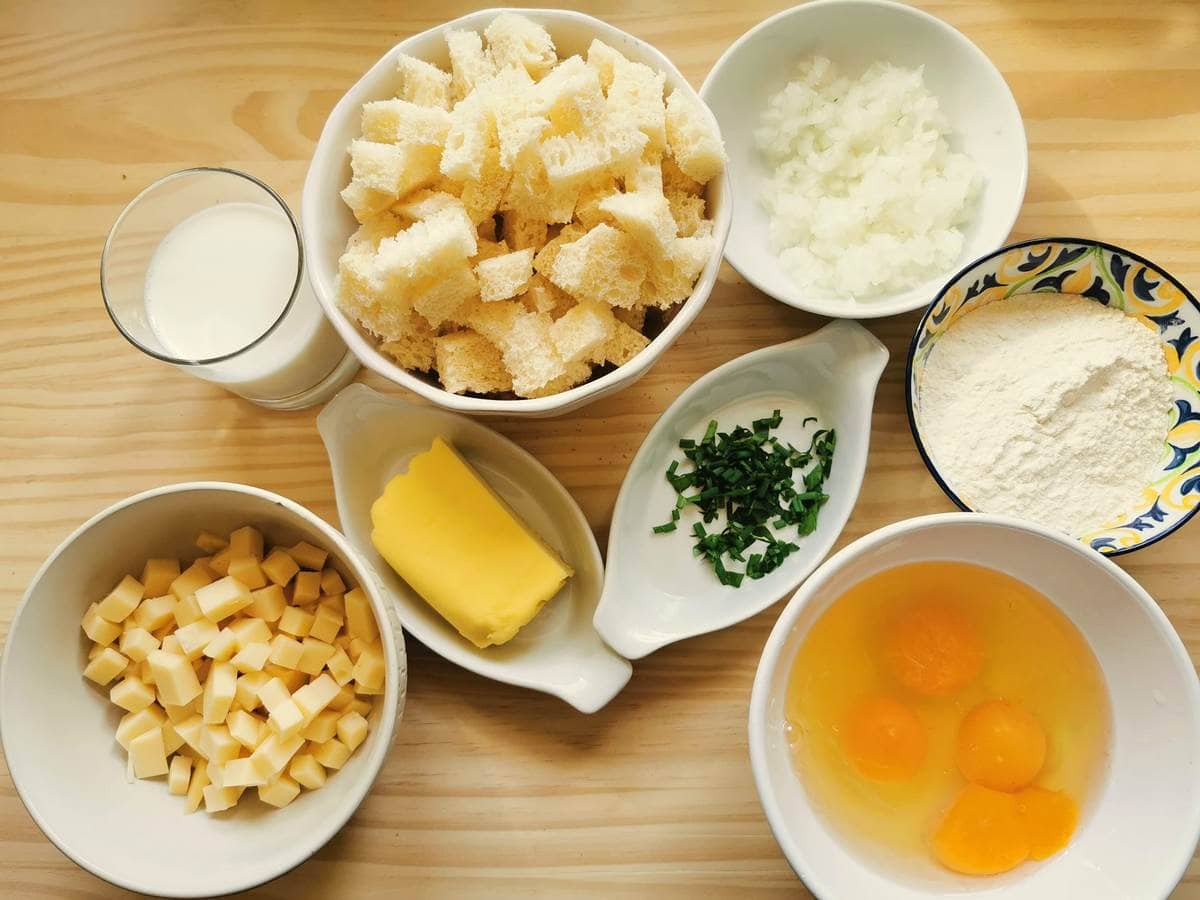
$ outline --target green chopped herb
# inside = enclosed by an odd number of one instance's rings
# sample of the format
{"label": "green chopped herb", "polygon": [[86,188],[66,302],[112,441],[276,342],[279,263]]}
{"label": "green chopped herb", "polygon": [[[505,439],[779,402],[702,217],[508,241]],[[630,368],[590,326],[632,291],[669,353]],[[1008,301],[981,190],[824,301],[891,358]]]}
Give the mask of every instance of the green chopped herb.
{"label": "green chopped herb", "polygon": [[[837,435],[833,429],[817,429],[807,450],[803,451],[770,435],[783,421],[779,409],[771,417],[754,420],[749,428],[739,425],[730,432],[719,432],[716,419],[709,422],[702,440],[681,439],[678,446],[693,470],[680,473],[680,460],[672,460],[664,475],[678,496],[670,521],[652,528],[656,535],[675,531],[684,507],[695,505],[702,521],[693,522],[694,555],[708,561],[721,583],[738,588],[746,576],[756,580],[775,570],[799,546],[773,533],[795,525],[797,537],[809,534],[815,529],[819,512],[829,497],[821,490],[831,470]],[[714,523],[723,513],[725,523],[720,531],[709,531],[704,525]],[[742,572],[728,568],[725,559],[744,564]],[[792,474],[804,469],[799,490]],[[802,425],[817,421],[815,417],[806,417]]]}

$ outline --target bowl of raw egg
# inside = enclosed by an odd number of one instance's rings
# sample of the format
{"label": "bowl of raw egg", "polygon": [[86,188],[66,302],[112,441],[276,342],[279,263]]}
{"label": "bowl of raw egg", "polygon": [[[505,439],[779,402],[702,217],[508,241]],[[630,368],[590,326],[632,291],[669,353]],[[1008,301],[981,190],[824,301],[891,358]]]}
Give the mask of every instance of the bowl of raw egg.
{"label": "bowl of raw egg", "polygon": [[1181,877],[1200,836],[1200,683],[1183,644],[1153,599],[1118,566],[1065,535],[1007,517],[955,513],[908,519],[861,538],[826,561],[788,602],[764,648],[750,700],[749,745],[756,785],[771,828],[794,870],[817,896],[826,897],[921,898],[991,890],[1024,899],[1166,897]]}

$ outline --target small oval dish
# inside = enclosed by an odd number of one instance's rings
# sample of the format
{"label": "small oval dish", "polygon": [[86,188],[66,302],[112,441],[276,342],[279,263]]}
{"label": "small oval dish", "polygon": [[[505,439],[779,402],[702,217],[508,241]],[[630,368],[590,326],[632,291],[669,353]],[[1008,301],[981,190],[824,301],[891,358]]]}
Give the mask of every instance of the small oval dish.
{"label": "small oval dish", "polygon": [[[843,529],[856,502],[866,466],[872,408],[876,387],[888,358],[887,349],[861,325],[838,320],[803,338],[748,353],[715,369],[686,389],[653,426],[630,466],[619,493],[610,530],[605,588],[593,622],[604,640],[623,657],[638,659],[669,643],[730,626],[766,609],[799,584],[828,553]],[[771,415],[778,408],[783,421],[774,434],[803,450],[816,428],[835,428],[837,440],[831,473],[823,489],[830,497],[820,512],[815,531],[795,542],[800,546],[777,569],[758,580],[746,579],[738,589],[721,584],[711,567],[693,555],[692,521],[700,517],[686,511],[675,532],[654,534],[652,528],[668,519],[677,499],[664,474],[670,462],[680,457],[679,440],[702,437],[709,421],[716,418],[722,431]],[[817,424],[805,424],[805,418],[816,416]]]}
{"label": "small oval dish", "polygon": [[951,127],[950,149],[972,157],[986,182],[967,226],[960,261],[970,260],[1005,243],[1021,207],[1028,175],[1028,150],[1021,115],[1009,87],[995,65],[968,38],[938,18],[910,6],[885,0],[816,0],[783,11],[763,21],[736,40],[712,67],[699,92],[716,116],[726,143],[734,220],[724,257],[751,284],[782,303],[825,316],[861,319],[892,315],[922,308],[961,261],[908,290],[861,300],[812,294],[797,287],[770,246],[769,216],[759,200],[770,174],[754,138],[768,99],[791,79],[798,63],[812,54],[823,55],[852,77],[874,62],[884,61],[908,68],[922,67],[927,88],[935,96]]}
{"label": "small oval dish", "polygon": [[1104,555],[1119,555],[1150,545],[1177,530],[1200,509],[1200,302],[1176,279],[1151,261],[1114,245],[1083,238],[1043,238],[1010,245],[977,260],[955,275],[934,299],[919,324],[909,350],[906,374],[908,419],[917,447],[932,476],[951,501],[965,511],[973,511],[938,469],[921,435],[921,384],[925,365],[939,338],[958,317],[991,302],[1040,291],[1078,294],[1144,320],[1158,332],[1165,352],[1175,394],[1174,411],[1164,448],[1158,477],[1146,487],[1138,511],[1075,536]]}
{"label": "small oval dish", "polygon": [[[526,451],[491,429],[462,416],[385,396],[359,383],[342,390],[318,416],[317,426],[329,454],[341,527],[348,539],[371,564],[394,602],[403,627],[429,648],[456,664],[491,679],[554,694],[586,714],[598,710],[622,689],[632,673],[631,664],[608,648],[592,626],[591,618],[600,595],[605,573],[595,537],[580,508],[553,475]],[[528,625],[506,644],[481,650],[466,640],[393,571],[371,543],[371,506],[392,477],[405,470],[411,457],[427,450],[438,435],[453,445],[498,495],[574,569],[574,574]]]}

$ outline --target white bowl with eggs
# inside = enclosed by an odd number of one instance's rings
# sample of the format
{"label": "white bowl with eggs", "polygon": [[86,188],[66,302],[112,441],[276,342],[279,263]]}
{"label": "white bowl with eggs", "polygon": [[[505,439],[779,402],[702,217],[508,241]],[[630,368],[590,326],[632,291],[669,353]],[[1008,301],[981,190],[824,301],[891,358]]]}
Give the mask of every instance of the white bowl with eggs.
{"label": "white bowl with eggs", "polygon": [[446,67],[449,61],[444,36],[451,29],[483,30],[500,12],[517,12],[548,29],[561,58],[585,53],[592,39],[600,39],[636,62],[640,62],[666,74],[666,93],[677,87],[700,99],[673,63],[652,45],[598,19],[579,12],[553,9],[486,9],[452,20],[402,41],[383,56],[341,98],[330,113],[315,148],[303,190],[302,225],[310,281],[324,311],[352,352],[369,368],[386,379],[448,409],[473,414],[543,416],[559,415],[627,386],[640,378],[696,318],[714,287],[732,217],[726,174],[718,175],[707,187],[708,216],[713,220],[713,250],[690,295],[646,348],[629,362],[566,391],[542,398],[512,399],[454,394],[443,389],[434,378],[406,370],[378,349],[376,340],[340,309],[337,302],[338,261],[358,224],[339,194],[351,178],[348,146],[359,134],[362,104],[395,96],[396,56],[402,53]]}
{"label": "white bowl with eggs", "polygon": [[[973,893],[1023,900],[1160,898],[1168,896],[1193,857],[1200,831],[1200,683],[1184,645],[1154,600],[1121,568],[1067,536],[1010,518],[953,512],[901,521],[859,539],[828,559],[788,602],[766,642],[753,686],[749,715],[749,748],[756,785],[769,824],[791,866],[814,894],[821,897],[870,897],[876,900],[916,900]],[[982,878],[955,874],[931,862],[911,870],[891,865],[837,833],[810,798],[803,774],[795,768],[784,709],[792,662],[814,622],[850,587],[883,570],[923,561],[960,561],[1000,571],[1041,592],[1076,626],[1097,659],[1107,687],[1111,713],[1107,771],[1083,809],[1077,830],[1065,850],[1041,862],[1026,862],[1005,874]]]}
{"label": "white bowl with eggs", "polygon": [[[904,313],[925,306],[949,276],[966,261],[990,252],[1005,242],[1020,211],[1027,183],[1028,155],[1024,126],[1012,93],[994,64],[967,37],[936,17],[915,8],[886,0],[818,0],[777,13],[747,32],[729,47],[710,71],[699,93],[717,117],[726,142],[734,224],[725,252],[726,260],[752,285],[785,304],[825,316],[864,319]],[[791,80],[799,62],[813,55],[828,57],[847,77],[855,77],[873,62],[887,62],[906,68],[923,67],[925,88],[937,98],[950,126],[949,149],[971,157],[985,182],[963,228],[963,245],[957,259],[908,289],[859,299],[799,287],[785,270],[772,246],[769,215],[760,201],[771,173],[754,137],[769,98]]]}
{"label": "white bowl with eggs", "polygon": [[[15,613],[0,667],[0,740],[16,791],[38,826],[63,853],[87,870],[117,886],[149,894],[172,897],[210,896],[248,889],[280,876],[309,858],[343,826],[366,796],[383,764],[404,705],[407,667],[402,632],[373,572],[338,531],[311,512],[285,497],[249,486],[214,481],[168,485],[127,498],[93,516],[66,539],[37,571]],[[139,571],[146,557],[174,554],[187,559],[201,555],[192,542],[201,529],[228,531],[245,524],[257,526],[271,542],[290,544],[303,540],[329,551],[329,564],[367,593],[379,628],[386,659],[385,687],[369,718],[371,729],[365,741],[320,790],[305,791],[284,809],[274,809],[247,795],[233,810],[209,816],[203,809],[185,815],[183,797],[170,795],[163,779],[128,780],[124,752],[114,738],[114,729],[123,712],[82,676],[88,644],[79,622],[90,601],[103,596],[128,571]]]}

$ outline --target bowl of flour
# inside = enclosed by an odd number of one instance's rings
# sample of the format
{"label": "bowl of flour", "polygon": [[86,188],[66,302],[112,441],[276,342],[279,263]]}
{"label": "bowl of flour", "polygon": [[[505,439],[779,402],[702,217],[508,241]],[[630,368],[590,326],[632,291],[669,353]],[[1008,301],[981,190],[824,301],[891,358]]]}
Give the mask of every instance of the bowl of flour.
{"label": "bowl of flour", "polygon": [[1200,303],[1182,284],[1152,262],[1121,248],[1088,239],[1052,238],[1010,245],[971,263],[947,283],[923,316],[910,348],[907,371],[908,418],[918,448],[933,477],[949,498],[963,510],[1015,516],[1074,536],[1103,554],[1118,555],[1149,545],[1176,530],[1200,508]]}

